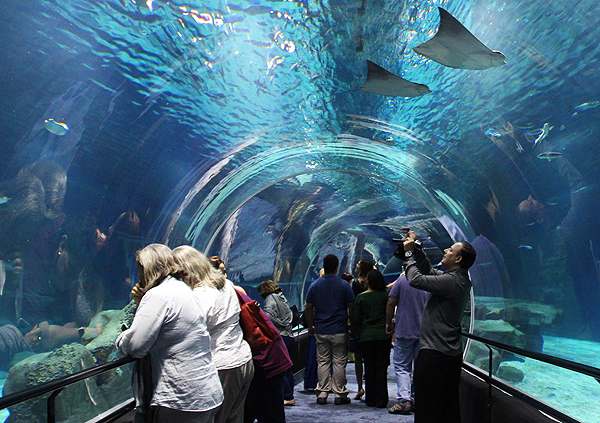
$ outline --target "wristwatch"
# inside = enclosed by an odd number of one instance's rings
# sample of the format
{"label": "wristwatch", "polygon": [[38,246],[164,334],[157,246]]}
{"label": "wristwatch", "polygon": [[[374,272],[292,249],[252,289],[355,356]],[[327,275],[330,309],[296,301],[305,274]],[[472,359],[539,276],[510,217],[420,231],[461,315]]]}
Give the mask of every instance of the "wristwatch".
{"label": "wristwatch", "polygon": [[408,258],[412,257],[413,253],[413,251],[406,251],[404,255],[406,257],[404,258]]}

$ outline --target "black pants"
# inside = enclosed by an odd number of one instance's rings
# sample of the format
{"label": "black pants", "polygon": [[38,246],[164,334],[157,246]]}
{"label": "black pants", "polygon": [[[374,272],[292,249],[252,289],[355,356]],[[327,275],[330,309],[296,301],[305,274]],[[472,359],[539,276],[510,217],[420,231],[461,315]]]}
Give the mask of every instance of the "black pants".
{"label": "black pants", "polygon": [[244,423],[252,423],[257,420],[260,423],[285,423],[284,401],[283,390],[283,381],[286,371],[282,372],[270,378],[265,378],[264,373],[260,367],[256,365],[255,372],[246,399],[244,411]]}
{"label": "black pants", "polygon": [[421,349],[415,362],[414,373],[415,403],[415,423],[460,423],[459,385],[461,372],[462,355],[450,356],[431,349]]}
{"label": "black pants", "polygon": [[391,340],[378,340],[372,341],[361,342],[360,345],[364,361],[365,377],[365,401],[367,406],[382,408],[386,408],[389,400],[387,385],[387,370],[389,363],[391,344]]}

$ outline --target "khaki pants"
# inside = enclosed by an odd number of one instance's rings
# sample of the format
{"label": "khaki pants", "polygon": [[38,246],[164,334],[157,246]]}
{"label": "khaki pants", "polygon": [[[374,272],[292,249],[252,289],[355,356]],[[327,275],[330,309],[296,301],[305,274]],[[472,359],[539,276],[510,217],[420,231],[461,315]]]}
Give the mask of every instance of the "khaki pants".
{"label": "khaki pants", "polygon": [[214,419],[215,423],[242,423],[244,419],[244,409],[245,401],[254,373],[253,359],[250,359],[247,363],[236,368],[222,370],[218,370],[218,372],[224,394],[224,399]]}
{"label": "khaki pants", "polygon": [[[349,392],[346,386],[347,381],[346,374],[348,333],[343,333],[339,334],[327,335],[316,334],[318,384],[316,390],[320,391],[319,396],[326,397],[329,391],[333,391],[336,397],[343,397],[347,396]],[[333,372],[331,375],[331,368],[333,368]]]}

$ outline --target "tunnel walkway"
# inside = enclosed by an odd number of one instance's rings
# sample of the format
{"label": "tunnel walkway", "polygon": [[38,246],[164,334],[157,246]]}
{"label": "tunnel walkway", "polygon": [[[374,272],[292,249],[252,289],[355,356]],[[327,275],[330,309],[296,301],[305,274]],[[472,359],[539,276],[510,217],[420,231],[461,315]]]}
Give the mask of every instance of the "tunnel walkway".
{"label": "tunnel walkway", "polygon": [[[372,421],[380,423],[411,423],[415,421],[413,415],[395,415],[388,413],[387,409],[368,408],[363,400],[359,401],[352,400],[351,404],[338,406],[334,405],[334,395],[330,393],[327,405],[320,405],[316,403],[316,393],[312,391],[304,391],[302,381],[295,388],[294,394],[297,405],[285,407],[286,423],[347,423],[363,421]],[[390,399],[388,407],[396,403],[396,384],[393,368],[391,364],[388,368],[388,390]],[[350,391],[349,398],[356,396],[357,388],[354,363],[348,363],[347,369],[348,387]]]}
{"label": "tunnel walkway", "polygon": [[[303,381],[295,386],[294,394],[296,401],[296,405],[285,407],[286,423],[349,423],[365,421],[371,421],[379,423],[414,423],[414,415],[397,415],[391,414],[385,409],[367,407],[364,401],[364,395],[361,401],[352,400],[351,404],[338,406],[334,405],[334,395],[330,393],[327,405],[320,405],[316,403],[316,391],[303,391]],[[388,391],[390,400],[387,407],[390,407],[396,403],[396,385],[393,367],[391,364],[388,368]],[[357,388],[354,363],[348,363],[347,370],[348,387],[350,391],[349,398],[356,396]],[[116,422],[117,423],[131,423],[133,416],[133,411]]]}

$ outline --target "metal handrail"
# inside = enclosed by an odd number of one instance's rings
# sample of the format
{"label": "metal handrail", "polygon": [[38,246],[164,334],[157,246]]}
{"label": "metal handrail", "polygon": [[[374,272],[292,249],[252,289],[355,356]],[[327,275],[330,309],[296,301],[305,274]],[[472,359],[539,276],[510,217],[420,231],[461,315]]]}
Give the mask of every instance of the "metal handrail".
{"label": "metal handrail", "polygon": [[572,371],[590,376],[599,379],[600,377],[600,369],[590,366],[568,360],[559,358],[545,354],[531,351],[501,343],[468,333],[463,332],[462,335],[470,339],[492,346],[526,357],[530,358]]}
{"label": "metal handrail", "polygon": [[[0,410],[10,407],[14,405],[48,393],[58,393],[67,386],[83,380],[130,363],[137,359],[130,357],[124,357],[119,359],[88,369],[33,387],[30,389],[11,394],[0,398]],[[526,357],[569,370],[596,378],[600,380],[600,369],[572,361],[551,356],[541,353],[530,351],[468,333],[463,332],[462,335],[472,340]],[[497,384],[487,375],[483,375],[489,384]]]}
{"label": "metal handrail", "polygon": [[487,375],[476,367],[468,363],[463,363],[463,367],[472,373],[477,375],[489,384],[488,401],[488,423],[492,420],[491,408],[492,402],[492,386],[495,386],[513,396],[562,422],[571,423],[580,423],[579,421],[544,403],[534,398],[522,391],[492,376],[493,359],[491,346],[507,351],[552,365],[596,378],[596,380],[600,380],[600,369],[572,361],[551,356],[541,353],[530,351],[491,340],[472,334],[463,332],[462,335],[469,339],[485,344],[490,352],[488,365],[489,367]]}
{"label": "metal handrail", "polygon": [[36,386],[29,389],[11,394],[0,398],[0,410],[4,409],[36,397],[49,393],[61,390],[67,386],[80,381],[97,375],[118,367],[134,362],[137,358],[128,357],[124,357],[119,359],[88,369],[45,383]]}

